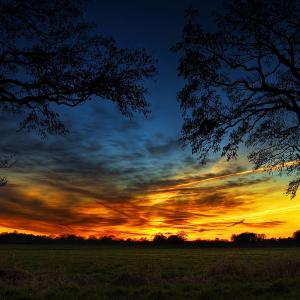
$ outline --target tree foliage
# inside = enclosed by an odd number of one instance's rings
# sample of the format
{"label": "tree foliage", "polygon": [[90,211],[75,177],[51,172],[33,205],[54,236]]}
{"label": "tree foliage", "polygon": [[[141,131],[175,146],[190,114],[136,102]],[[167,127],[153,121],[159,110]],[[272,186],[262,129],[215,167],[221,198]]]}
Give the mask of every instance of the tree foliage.
{"label": "tree foliage", "polygon": [[156,71],[153,58],[146,53],[145,49],[131,50],[127,48],[118,48],[114,39],[96,34],[95,27],[83,21],[83,10],[86,1],[56,0],[27,1],[19,0],[0,0],[0,109],[6,111],[22,114],[21,129],[35,130],[44,137],[50,133],[65,134],[67,129],[60,119],[56,105],[62,105],[74,107],[94,97],[113,101],[124,115],[131,116],[133,112],[138,111],[147,114],[149,110],[145,95],[147,91],[143,83],[144,79],[153,76]]}
{"label": "tree foliage", "polygon": [[181,54],[178,73],[187,82],[178,95],[184,117],[183,134],[182,140],[187,144],[191,144],[193,152],[198,154],[201,161],[205,162],[209,154],[219,152],[229,160],[237,157],[239,148],[242,144],[249,148],[249,159],[256,169],[263,168],[269,171],[277,171],[294,176],[286,192],[294,197],[300,183],[300,147],[299,143],[300,129],[300,2],[296,0],[225,0],[223,10],[215,14],[215,30],[204,30],[199,23],[198,12],[192,9],[187,10],[186,15],[187,22],[183,30],[183,38],[173,49]]}

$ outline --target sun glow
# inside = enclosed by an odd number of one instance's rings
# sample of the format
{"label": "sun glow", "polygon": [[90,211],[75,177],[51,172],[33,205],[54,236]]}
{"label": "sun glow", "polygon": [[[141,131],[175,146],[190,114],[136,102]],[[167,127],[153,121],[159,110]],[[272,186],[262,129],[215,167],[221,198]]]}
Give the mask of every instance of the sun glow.
{"label": "sun glow", "polygon": [[[125,201],[115,195],[115,200],[105,200],[109,195],[99,192],[96,187],[82,188],[50,187],[42,183],[33,188],[29,188],[23,184],[8,185],[0,191],[0,195],[4,202],[0,225],[0,232],[15,230],[43,234],[75,234],[87,237],[91,235],[99,236],[112,235],[122,238],[142,238],[152,239],[155,234],[160,233],[174,234],[184,231],[189,239],[211,239],[218,238],[229,239],[232,234],[247,231],[253,231],[259,233],[264,233],[269,237],[288,237],[298,228],[298,217],[300,209],[300,205],[296,199],[291,200],[282,193],[287,183],[287,178],[268,176],[264,169],[253,170],[231,171],[230,166],[220,162],[217,166],[204,169],[199,172],[185,172],[183,176],[178,175],[149,184],[139,191],[126,195]],[[297,162],[291,162],[284,165],[289,166]]]}

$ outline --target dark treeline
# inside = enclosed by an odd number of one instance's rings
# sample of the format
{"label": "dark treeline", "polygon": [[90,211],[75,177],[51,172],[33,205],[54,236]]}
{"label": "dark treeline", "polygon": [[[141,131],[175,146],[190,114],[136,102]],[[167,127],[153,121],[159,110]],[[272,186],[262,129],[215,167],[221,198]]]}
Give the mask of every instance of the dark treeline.
{"label": "dark treeline", "polygon": [[94,237],[84,238],[80,236],[72,235],[63,235],[56,237],[28,234],[15,232],[9,233],[0,233],[0,244],[42,244],[65,245],[69,244],[84,245],[113,245],[136,246],[185,246],[214,247],[285,247],[300,246],[300,230],[294,233],[292,237],[275,239],[276,238],[267,239],[264,234],[258,234],[249,232],[233,235],[230,241],[217,239],[213,240],[199,240],[201,239],[190,241],[186,240],[185,236],[181,234],[175,235],[170,235],[156,234],[152,241],[143,239],[138,240],[126,239],[119,239],[112,236],[106,236],[98,238]]}

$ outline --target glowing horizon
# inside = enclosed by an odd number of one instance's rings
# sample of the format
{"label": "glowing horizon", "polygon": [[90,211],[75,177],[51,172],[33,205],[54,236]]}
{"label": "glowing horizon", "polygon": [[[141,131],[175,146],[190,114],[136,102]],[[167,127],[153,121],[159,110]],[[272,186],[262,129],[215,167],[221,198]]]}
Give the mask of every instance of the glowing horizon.
{"label": "glowing horizon", "polygon": [[[57,187],[46,185],[42,182],[35,188],[27,188],[24,182],[8,185],[0,190],[1,199],[3,203],[3,192],[9,195],[18,193],[18,203],[7,202],[3,209],[11,212],[15,209],[15,217],[1,213],[0,232],[8,232],[16,230],[20,232],[48,235],[74,234],[82,237],[112,235],[117,238],[150,239],[157,233],[168,234],[176,234],[183,231],[189,240],[202,239],[230,239],[231,235],[246,232],[264,233],[269,238],[290,237],[298,228],[297,219],[300,209],[300,205],[297,199],[291,200],[283,194],[287,182],[286,178],[267,175],[261,170],[247,170],[232,172],[232,170],[240,170],[245,161],[226,162],[222,159],[198,172],[185,171],[185,176],[177,174],[166,179],[149,183],[141,190],[133,193],[124,200],[108,201],[95,190],[65,186]],[[71,208],[67,208],[63,203],[67,202],[68,197],[81,197],[79,202]],[[125,189],[120,195],[124,197]],[[38,208],[43,211],[42,217]]]}

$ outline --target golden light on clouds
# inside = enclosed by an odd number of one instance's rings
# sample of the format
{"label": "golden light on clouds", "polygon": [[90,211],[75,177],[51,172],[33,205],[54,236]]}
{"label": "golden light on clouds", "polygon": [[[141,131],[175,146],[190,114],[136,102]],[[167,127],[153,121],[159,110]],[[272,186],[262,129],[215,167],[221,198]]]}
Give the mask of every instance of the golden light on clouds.
{"label": "golden light on clouds", "polygon": [[63,185],[51,186],[41,182],[30,188],[24,183],[9,185],[0,190],[1,201],[2,205],[0,227],[1,232],[14,230],[44,234],[75,234],[85,236],[96,235],[94,236],[113,235],[122,238],[139,238],[144,237],[150,239],[157,233],[177,233],[182,230],[187,233],[189,239],[212,239],[216,238],[229,239],[232,234],[248,231],[265,234],[269,237],[284,237],[291,236],[293,232],[299,229],[298,223],[300,211],[300,205],[297,199],[291,200],[284,194],[284,189],[288,182],[287,178],[268,175],[261,169],[255,171],[241,167],[242,162],[227,163],[221,160],[215,164],[197,172],[185,172],[184,176],[179,174],[163,180],[152,181],[144,185],[140,190],[136,188],[130,193],[125,189],[120,192],[120,198],[115,194],[113,200],[108,200],[112,196],[95,187],[80,188]]}

